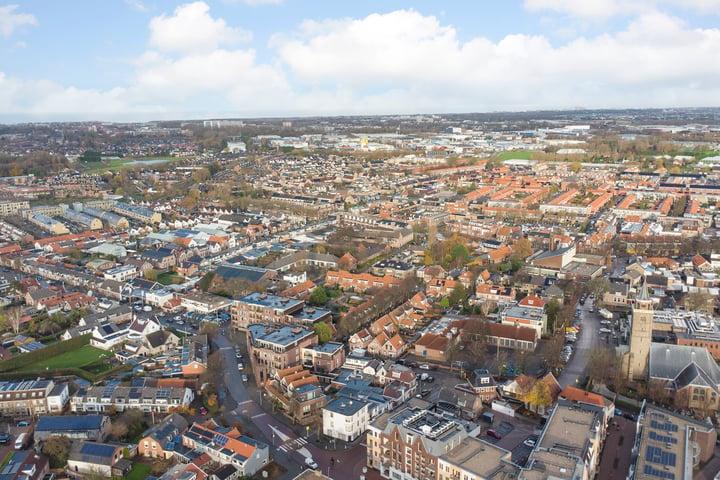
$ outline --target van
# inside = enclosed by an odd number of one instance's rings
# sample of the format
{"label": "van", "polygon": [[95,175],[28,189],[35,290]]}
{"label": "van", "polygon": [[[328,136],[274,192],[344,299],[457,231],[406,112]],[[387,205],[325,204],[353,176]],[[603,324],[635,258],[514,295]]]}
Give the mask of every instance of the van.
{"label": "van", "polygon": [[25,446],[26,441],[27,437],[27,433],[23,431],[16,439],[15,444],[14,446],[15,450],[22,450]]}

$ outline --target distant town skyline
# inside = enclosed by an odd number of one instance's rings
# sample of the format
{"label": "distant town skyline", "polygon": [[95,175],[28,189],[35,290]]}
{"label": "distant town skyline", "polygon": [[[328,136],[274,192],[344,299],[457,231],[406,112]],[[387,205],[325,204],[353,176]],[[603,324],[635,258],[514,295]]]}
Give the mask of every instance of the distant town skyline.
{"label": "distant town skyline", "polygon": [[585,108],[720,107],[720,65],[716,60],[720,45],[720,0],[591,0],[516,0],[504,2],[450,2],[414,1],[352,2],[281,0],[236,0],[185,2],[154,0],[52,2],[30,1],[0,6],[0,122],[101,120],[106,121],[139,121],[181,119],[510,111]]}

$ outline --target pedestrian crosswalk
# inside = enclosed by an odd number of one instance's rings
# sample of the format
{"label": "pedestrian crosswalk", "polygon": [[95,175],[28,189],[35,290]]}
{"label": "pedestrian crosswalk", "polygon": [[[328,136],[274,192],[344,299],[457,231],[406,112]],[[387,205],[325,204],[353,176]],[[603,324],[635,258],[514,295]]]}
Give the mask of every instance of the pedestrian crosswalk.
{"label": "pedestrian crosswalk", "polygon": [[299,437],[292,440],[289,440],[282,445],[277,448],[285,452],[289,452],[293,450],[301,448],[309,443],[303,438]]}

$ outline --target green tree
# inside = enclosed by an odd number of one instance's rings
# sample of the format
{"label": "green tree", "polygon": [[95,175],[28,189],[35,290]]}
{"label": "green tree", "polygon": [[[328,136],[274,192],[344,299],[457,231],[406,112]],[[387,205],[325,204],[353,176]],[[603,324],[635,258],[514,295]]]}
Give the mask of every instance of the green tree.
{"label": "green tree", "polygon": [[324,305],[328,300],[328,296],[326,290],[321,286],[319,286],[314,289],[309,298],[309,304],[316,306]]}
{"label": "green tree", "polygon": [[201,279],[198,283],[199,288],[204,292],[207,292],[210,287],[215,276],[215,272],[207,272]]}
{"label": "green tree", "polygon": [[463,284],[458,282],[458,283],[453,292],[449,295],[448,300],[450,305],[455,306],[463,304],[467,301],[467,293],[465,288]]}
{"label": "green tree", "polygon": [[573,162],[570,166],[570,170],[575,173],[577,173],[582,170],[582,164],[579,162]]}
{"label": "green tree", "polygon": [[555,298],[551,298],[546,305],[546,311],[547,319],[548,331],[554,331],[554,327],[561,307],[560,302]]}
{"label": "green tree", "polygon": [[314,331],[318,336],[319,343],[323,344],[331,340],[333,335],[332,330],[328,324],[324,322],[318,322],[313,326]]}
{"label": "green tree", "polygon": [[157,270],[153,269],[149,269],[144,272],[144,277],[148,280],[153,282],[157,281],[158,275],[158,274]]}
{"label": "green tree", "polygon": [[46,440],[43,444],[42,452],[49,457],[50,464],[50,468],[62,468],[66,466],[71,445],[71,442],[69,438],[65,436],[52,436]]}
{"label": "green tree", "polygon": [[450,306],[450,302],[448,297],[444,297],[440,302],[440,306],[444,308],[448,308]]}

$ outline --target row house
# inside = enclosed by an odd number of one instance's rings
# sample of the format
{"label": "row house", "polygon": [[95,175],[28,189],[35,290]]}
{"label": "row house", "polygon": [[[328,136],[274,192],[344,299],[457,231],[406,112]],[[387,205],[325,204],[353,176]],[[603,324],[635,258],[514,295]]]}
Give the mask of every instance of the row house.
{"label": "row house", "polygon": [[134,386],[123,386],[114,384],[103,386],[93,386],[80,388],[70,399],[71,410],[75,413],[106,413],[128,409],[138,409],[144,412],[169,413],[174,409],[189,407],[194,398],[193,392],[190,388],[178,387],[151,387],[143,385],[142,378],[140,382],[134,382]]}
{"label": "row house", "polygon": [[357,292],[364,292],[372,288],[382,288],[399,287],[401,284],[401,280],[391,276],[385,276],[381,277],[372,275],[367,273],[354,274],[346,271],[330,271],[326,273],[325,284],[329,286],[333,286],[345,290],[351,290]]}
{"label": "row house", "polygon": [[393,319],[390,314],[386,314],[374,322],[370,325],[369,330],[371,334],[376,336],[383,332],[388,335],[392,335],[397,334],[399,330]]}
{"label": "row house", "polygon": [[391,337],[382,332],[373,339],[368,346],[367,349],[368,354],[378,356],[385,358],[398,358],[407,350],[408,346],[400,335],[396,334]]}
{"label": "row house", "polygon": [[62,412],[69,399],[69,389],[67,384],[57,384],[51,379],[30,379],[26,380],[16,380],[0,382],[0,413],[6,416],[37,415]]}
{"label": "row house", "polygon": [[364,349],[373,341],[374,337],[367,329],[364,328],[350,336],[348,340],[348,347],[351,352],[356,349]]}
{"label": "row house", "polygon": [[477,285],[475,290],[476,302],[482,302],[486,301],[498,303],[511,303],[515,300],[516,294],[515,288],[504,286],[485,284],[482,283]]}
{"label": "row house", "polygon": [[232,465],[237,468],[241,476],[250,477],[269,463],[270,450],[268,445],[243,435],[235,428],[229,431],[212,422],[207,422],[203,424],[194,423],[182,436],[182,443],[185,447],[208,455],[217,463],[225,465]]}
{"label": "row house", "polygon": [[448,278],[435,278],[430,281],[426,286],[426,291],[429,296],[436,297],[445,297],[451,295],[452,293],[457,287],[459,283],[458,281]]}

